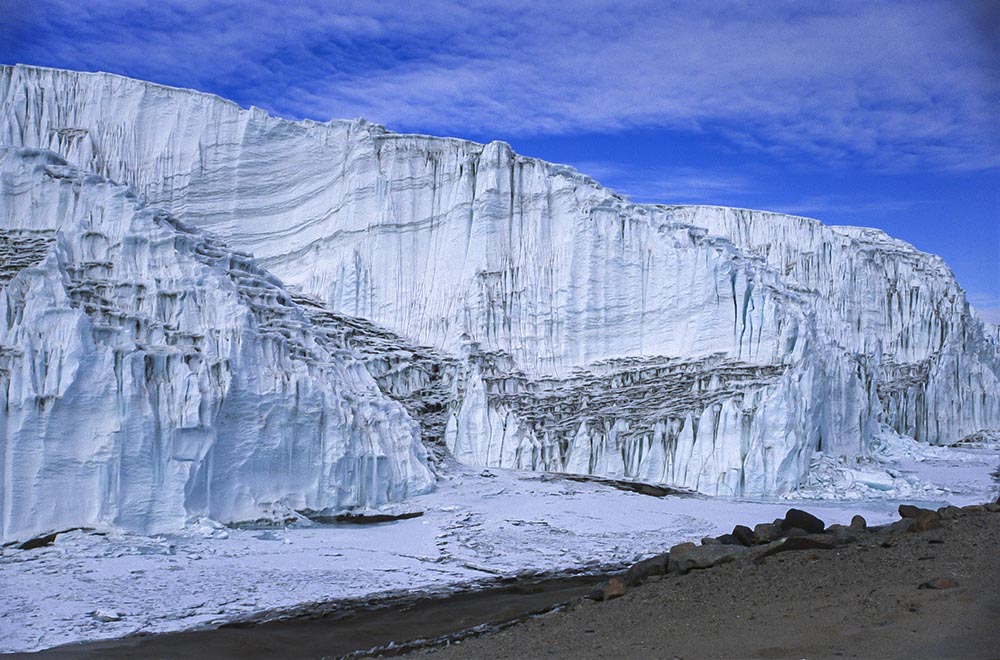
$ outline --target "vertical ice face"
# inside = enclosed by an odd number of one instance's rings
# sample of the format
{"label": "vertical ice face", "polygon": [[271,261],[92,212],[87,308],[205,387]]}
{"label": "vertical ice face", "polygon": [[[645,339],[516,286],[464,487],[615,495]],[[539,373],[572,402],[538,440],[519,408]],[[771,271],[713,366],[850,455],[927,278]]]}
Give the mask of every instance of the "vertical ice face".
{"label": "vertical ice face", "polygon": [[163,211],[143,207],[127,189],[70,167],[50,152],[0,148],[0,300],[0,538],[18,538],[49,529],[108,523],[148,532],[175,530],[190,516],[205,515],[227,522],[279,517],[295,511],[382,504],[428,490],[432,482],[415,424],[400,405],[384,397],[358,358],[317,331],[278,281],[242,254],[183,226]]}
{"label": "vertical ice face", "polygon": [[950,441],[981,428],[1000,428],[996,388],[1000,357],[946,268],[936,259],[881,235],[772,214],[632,204],[570,168],[518,156],[507,145],[395,134],[363,121],[289,122],[209,96],[106,75],[20,67],[0,68],[0,141],[52,149],[84,168],[128,184],[148,200],[248,251],[300,293],[340,314],[364,318],[400,340],[433,347],[377,356],[384,341],[373,327],[364,330],[367,364],[381,387],[419,417],[426,434],[439,434],[459,459],[477,464],[589,472],[655,480],[722,494],[776,493],[795,488],[815,449],[854,456],[865,451],[880,418],[927,441]]}
{"label": "vertical ice face", "polygon": [[826,226],[810,219],[771,213],[714,207],[674,207],[669,214],[678,221],[699,225],[762,257],[770,267],[784,273],[789,284],[820,293],[813,303],[824,333],[850,352],[878,356],[878,392],[888,422],[899,432],[929,442],[949,443],[983,429],[1000,428],[1000,347],[995,333],[975,315],[947,265],[939,257],[917,251],[910,245],[871,228]]}

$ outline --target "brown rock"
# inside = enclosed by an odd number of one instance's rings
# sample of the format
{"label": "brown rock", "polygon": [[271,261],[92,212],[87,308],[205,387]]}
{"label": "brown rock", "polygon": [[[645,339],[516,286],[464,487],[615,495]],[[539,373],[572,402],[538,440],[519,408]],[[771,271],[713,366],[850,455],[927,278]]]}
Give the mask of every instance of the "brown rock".
{"label": "brown rock", "polygon": [[850,524],[850,528],[856,530],[863,531],[867,529],[867,521],[863,516],[859,515],[854,515],[851,520]]}
{"label": "brown rock", "polygon": [[1000,512],[1000,503],[989,503],[984,506],[986,511],[995,513]]}
{"label": "brown rock", "polygon": [[913,524],[909,527],[908,532],[922,532],[939,527],[941,522],[941,515],[935,511],[925,509],[921,509],[919,516],[913,519]]}
{"label": "brown rock", "polygon": [[693,569],[708,568],[715,565],[731,561],[748,552],[747,547],[740,545],[717,545],[697,546],[692,543],[685,543],[672,547],[669,552],[669,572],[677,572],[683,574]]}
{"label": "brown rock", "polygon": [[642,583],[646,578],[656,575],[662,575],[667,572],[668,564],[668,553],[664,553],[645,559],[633,565],[627,570],[623,579],[627,586],[635,586]]}
{"label": "brown rock", "polygon": [[956,588],[960,586],[958,582],[954,578],[944,577],[939,577],[930,580],[919,585],[917,589],[931,589],[935,590]]}
{"label": "brown rock", "polygon": [[792,551],[811,550],[819,550],[834,549],[834,544],[819,539],[813,536],[803,536],[799,537],[788,538],[766,551],[758,555],[757,559],[762,559],[768,556],[784,552]]}
{"label": "brown rock", "polygon": [[804,530],[809,533],[820,533],[824,531],[825,523],[817,517],[807,512],[794,508],[788,510],[780,527],[786,531],[791,528],[799,528]]}
{"label": "brown rock", "polygon": [[754,526],[754,534],[757,538],[759,543],[769,543],[782,537],[782,531],[779,525],[771,523],[762,523]]}
{"label": "brown rock", "polygon": [[789,538],[806,536],[810,533],[805,530],[797,527],[791,527],[783,530],[783,536]]}
{"label": "brown rock", "polygon": [[986,512],[986,509],[984,505],[968,505],[961,507],[961,510],[965,512],[976,513]]}
{"label": "brown rock", "polygon": [[613,577],[607,581],[603,588],[603,600],[611,600],[625,595],[627,590],[624,581],[617,577]]}
{"label": "brown rock", "polygon": [[949,506],[942,507],[938,509],[938,513],[941,515],[942,519],[951,519],[957,517],[964,512],[959,507],[948,505]]}
{"label": "brown rock", "polygon": [[757,539],[753,531],[749,527],[742,525],[737,525],[733,530],[732,535],[741,544],[748,547],[757,544]]}
{"label": "brown rock", "polygon": [[911,518],[904,518],[890,525],[887,530],[891,534],[901,534],[907,532],[913,525],[915,521]]}

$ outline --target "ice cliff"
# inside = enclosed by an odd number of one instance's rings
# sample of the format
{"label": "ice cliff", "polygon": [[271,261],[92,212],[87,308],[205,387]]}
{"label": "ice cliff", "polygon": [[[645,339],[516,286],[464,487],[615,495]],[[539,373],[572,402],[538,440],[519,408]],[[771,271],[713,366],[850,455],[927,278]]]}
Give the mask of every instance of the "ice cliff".
{"label": "ice cliff", "polygon": [[127,188],[68,166],[52,152],[0,147],[0,399],[0,502],[2,538],[19,538],[44,530],[109,523],[147,532],[175,531],[191,516],[205,515],[222,521],[244,521],[391,502],[428,489],[432,482],[416,426],[401,406],[384,396],[358,358],[316,329],[279,281],[241,253],[184,226],[162,210],[145,208]]}
{"label": "ice cliff", "polygon": [[833,227],[802,218],[732,209],[633,204],[572,169],[516,155],[507,145],[397,134],[363,121],[290,122],[212,96],[113,76],[16,66],[0,68],[0,144],[53,150],[81,169],[127,185],[144,201],[249,253],[284,282],[313,324],[338,323],[345,343],[389,397],[402,403],[432,447],[443,442],[459,460],[475,464],[602,474],[669,483],[713,494],[776,494],[800,483],[815,449],[854,457],[865,453],[880,422],[925,441],[947,443],[983,429],[1000,429],[1000,356],[995,335],[985,330],[942,261],[873,230]]}

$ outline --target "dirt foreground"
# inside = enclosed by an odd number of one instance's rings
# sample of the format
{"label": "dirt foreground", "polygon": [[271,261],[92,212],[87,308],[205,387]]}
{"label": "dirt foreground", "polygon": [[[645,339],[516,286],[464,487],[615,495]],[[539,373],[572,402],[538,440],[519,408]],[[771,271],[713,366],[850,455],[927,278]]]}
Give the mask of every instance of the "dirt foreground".
{"label": "dirt foreground", "polygon": [[[794,658],[1000,658],[1000,512],[963,511],[941,520],[939,527],[919,532],[864,531],[853,543],[834,548],[784,552],[755,560],[744,559],[681,575],[671,574],[650,577],[617,599],[600,602],[580,600],[571,607],[444,648],[421,650],[411,655],[439,658]],[[939,578],[938,589],[920,586]]]}

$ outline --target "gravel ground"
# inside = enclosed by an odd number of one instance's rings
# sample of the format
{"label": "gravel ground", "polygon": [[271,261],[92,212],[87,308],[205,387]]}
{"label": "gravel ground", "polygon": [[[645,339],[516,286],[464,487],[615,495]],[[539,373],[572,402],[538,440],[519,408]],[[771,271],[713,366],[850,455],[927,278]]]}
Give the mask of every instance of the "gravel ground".
{"label": "gravel ground", "polygon": [[[785,552],[754,562],[740,561],[682,575],[655,576],[618,599],[601,603],[584,600],[568,609],[530,620],[495,633],[469,639],[446,648],[422,650],[411,655],[456,658],[1000,658],[1000,628],[995,620],[1000,611],[1000,513],[977,512],[942,521],[942,527],[923,532],[894,535],[871,530],[856,543],[834,549]],[[922,589],[917,586],[935,578],[952,578],[959,586],[947,589]]]}

